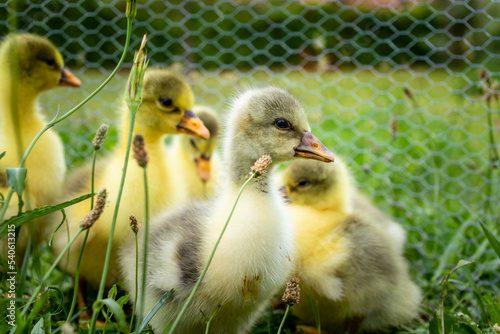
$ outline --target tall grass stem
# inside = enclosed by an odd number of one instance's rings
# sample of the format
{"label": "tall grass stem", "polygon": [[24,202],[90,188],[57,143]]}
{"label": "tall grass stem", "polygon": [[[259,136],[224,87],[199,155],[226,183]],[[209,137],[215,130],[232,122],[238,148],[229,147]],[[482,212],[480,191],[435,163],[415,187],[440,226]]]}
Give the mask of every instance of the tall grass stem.
{"label": "tall grass stem", "polygon": [[307,296],[308,301],[311,307],[316,324],[318,334],[321,334],[321,324],[319,310],[319,304],[317,300],[316,303],[316,308],[310,296]]}
{"label": "tall grass stem", "polygon": [[277,334],[280,334],[284,325],[286,318],[289,312],[290,306],[291,305],[287,305],[286,310],[285,308],[285,313],[283,317],[277,332]]}
{"label": "tall grass stem", "polygon": [[91,199],[90,210],[92,210],[94,206],[94,200],[95,192],[94,194],[95,188],[95,167],[96,163],[97,151],[95,148],[93,151],[93,157],[91,175]]}
{"label": "tall grass stem", "polygon": [[211,323],[214,318],[220,309],[221,307],[221,305],[219,305],[206,322],[206,327],[205,334],[209,334],[210,328]]}
{"label": "tall grass stem", "polygon": [[[90,229],[87,229],[84,238],[78,260],[76,268],[74,280],[75,282],[74,291],[71,305],[70,310],[68,314],[66,322],[69,322],[73,314],[76,304],[79,286],[79,276],[81,263],[83,255],[87,240],[89,235]],[[95,148],[93,151],[92,169],[91,174],[91,199],[90,210],[92,210],[94,206],[94,198],[95,194],[94,191],[95,187],[94,183],[95,175],[95,167],[97,154],[97,150]],[[69,232],[69,227],[68,230]]]}
{"label": "tall grass stem", "polygon": [[[114,232],[118,215],[121,198],[122,197],[125,180],[128,164],[130,153],[132,138],[133,128],[135,120],[137,109],[140,106],[138,105],[130,109],[130,119],[129,128],[125,158],[122,170],[122,175],[115,205],[114,212],[109,235],[107,249],[105,257],[105,261],[102,275],[100,285],[97,296],[96,300],[101,300],[103,297],[110,260],[113,242]],[[89,333],[93,333],[95,329],[95,326],[99,312],[96,310],[94,310],[89,329]]]}
{"label": "tall grass stem", "polygon": [[79,280],[80,268],[83,255],[85,247],[89,234],[90,229],[87,229],[86,233],[85,234],[83,242],[79,256],[75,273],[74,284],[74,291],[70,310],[68,314],[66,322],[69,322],[74,312],[77,300],[78,293],[79,287]]}
{"label": "tall grass stem", "polygon": [[[133,130],[137,111],[141,105],[144,85],[143,81],[148,62],[147,58],[144,52],[144,48],[146,43],[146,35],[144,35],[140,48],[135,53],[132,67],[127,82],[125,100],[129,110],[129,127],[125,157],[122,170],[122,174],[109,234],[108,242],[104,265],[98,293],[96,301],[101,301],[103,297],[112,251],[114,234],[120,206],[121,199],[123,192],[129,160],[132,141]],[[129,37],[132,17],[135,17],[135,9],[137,4],[136,0],[127,0],[127,22],[130,22],[127,31]],[[98,306],[94,311],[88,331],[92,334],[96,323],[99,311],[102,306]]]}
{"label": "tall grass stem", "polygon": [[143,256],[142,277],[141,292],[141,296],[139,312],[142,319],[144,312],[145,301],[146,281],[147,269],[148,249],[149,227],[149,197],[148,193],[147,170],[146,165],[143,169],[144,182],[145,200],[145,224],[144,233]]}
{"label": "tall grass stem", "polygon": [[132,332],[133,321],[134,319],[137,303],[138,293],[138,258],[139,260],[138,253],[138,238],[137,233],[134,233],[135,237],[135,288],[135,296],[133,306],[132,314],[130,322],[129,332]]}

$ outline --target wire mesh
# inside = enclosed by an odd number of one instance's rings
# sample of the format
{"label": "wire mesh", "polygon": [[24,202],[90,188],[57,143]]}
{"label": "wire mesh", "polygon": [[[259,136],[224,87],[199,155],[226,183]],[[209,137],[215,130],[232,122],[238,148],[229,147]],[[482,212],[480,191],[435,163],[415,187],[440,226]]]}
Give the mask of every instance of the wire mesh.
{"label": "wire mesh", "polygon": [[[500,123],[496,101],[486,102],[480,72],[483,68],[493,77],[500,75],[500,2],[485,0],[456,1],[440,0],[244,1],[176,1],[145,1],[139,4],[131,48],[137,47],[143,34],[148,33],[148,53],[154,66],[178,66],[193,86],[196,101],[224,110],[226,101],[237,89],[252,85],[275,84],[287,88],[301,99],[309,112],[310,121],[319,138],[348,161],[360,187],[407,229],[409,236],[406,254],[411,263],[412,273],[420,285],[432,291],[441,275],[461,258],[476,260],[473,272],[481,289],[498,294],[500,276],[499,265],[482,234],[478,222],[498,222],[499,203],[498,170],[492,169],[492,145],[489,134],[499,137]],[[96,88],[117,62],[125,36],[124,1],[39,0],[30,2],[8,1],[0,5],[0,35],[4,36],[10,29],[34,32],[48,37],[61,49],[67,65],[82,78],[83,85],[79,92],[60,89],[45,93],[42,99],[48,118],[58,110],[65,111]],[[82,110],[55,128],[65,140],[68,165],[77,165],[90,157],[90,139],[103,121],[115,126],[129,58],[125,70]],[[460,275],[458,287],[467,291],[468,286]],[[116,140],[116,127],[111,127],[111,135]]]}

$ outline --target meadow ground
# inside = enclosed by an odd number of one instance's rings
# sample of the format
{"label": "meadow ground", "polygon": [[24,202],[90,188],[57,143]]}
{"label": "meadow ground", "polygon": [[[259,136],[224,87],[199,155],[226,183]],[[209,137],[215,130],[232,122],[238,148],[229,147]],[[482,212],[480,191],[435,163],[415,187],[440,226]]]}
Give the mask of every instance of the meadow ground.
{"label": "meadow ground", "polygon": [[[385,211],[393,216],[408,232],[405,254],[410,263],[412,276],[424,292],[422,319],[395,332],[422,333],[429,331],[429,323],[440,303],[441,280],[461,259],[475,262],[459,269],[450,279],[449,292],[444,301],[445,313],[452,315],[463,313],[484,328],[488,327],[485,313],[481,311],[481,305],[495,302],[500,290],[500,262],[482,231],[478,222],[482,222],[497,235],[500,211],[498,169],[491,170],[488,114],[492,114],[494,136],[500,137],[500,120],[496,102],[490,106],[485,103],[477,69],[456,73],[441,69],[417,68],[406,71],[382,67],[375,70],[347,69],[343,71],[316,72],[259,70],[246,73],[223,72],[211,73],[190,72],[189,77],[193,85],[197,103],[211,105],[223,110],[227,109],[226,99],[245,86],[271,84],[288,88],[305,104],[314,133],[324,144],[347,159],[362,191],[369,196]],[[105,121],[112,125],[102,155],[116,143],[116,109],[122,99],[122,92],[127,74],[125,70],[88,104],[72,116],[55,127],[64,140],[68,165],[75,167],[91,157],[91,141],[98,126]],[[56,90],[43,94],[42,103],[49,116],[59,108],[64,112],[85,97],[105,77],[99,70],[78,74],[84,85],[82,90]],[[61,272],[56,272],[49,283],[54,292],[51,300],[63,300],[61,308],[49,306],[39,312],[41,317],[50,314],[52,321],[64,319],[72,294],[71,278]],[[31,264],[26,275],[26,290],[35,285],[54,257],[43,247],[38,260]],[[283,312],[277,309],[264,317],[254,333],[275,333]],[[293,331],[295,320],[291,316],[287,322],[287,330]],[[3,280],[0,287],[6,288]],[[5,328],[2,322],[0,332]]]}

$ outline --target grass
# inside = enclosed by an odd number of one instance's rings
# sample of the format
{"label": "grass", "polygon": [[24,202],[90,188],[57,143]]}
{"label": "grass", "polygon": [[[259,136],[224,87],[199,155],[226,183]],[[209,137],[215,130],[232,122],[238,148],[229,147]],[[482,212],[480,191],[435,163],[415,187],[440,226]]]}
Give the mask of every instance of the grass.
{"label": "grass", "polygon": [[[460,312],[480,324],[483,329],[488,327],[480,303],[492,304],[500,292],[500,262],[482,231],[479,220],[491,231],[498,231],[500,207],[497,169],[488,178],[489,158],[488,111],[482,97],[477,70],[455,73],[441,69],[417,68],[407,71],[382,66],[373,70],[348,69],[342,72],[328,72],[322,73],[257,69],[248,73],[190,71],[188,76],[191,80],[197,101],[225,109],[225,102],[238,88],[253,85],[275,84],[289,89],[302,100],[308,112],[313,131],[324,144],[343,156],[351,165],[351,169],[363,192],[371,196],[377,204],[404,226],[409,235],[405,254],[410,263],[412,275],[424,292],[423,310],[431,315],[440,309],[441,301],[446,314],[453,316]],[[101,93],[84,108],[54,128],[60,132],[65,144],[67,161],[70,166],[76,166],[91,158],[91,140],[98,126],[104,122],[111,124],[103,151],[112,149],[117,137],[117,107],[121,101],[127,73],[121,71]],[[70,277],[56,269],[46,282],[50,288],[46,294],[49,302],[34,304],[43,311],[31,315],[37,321],[41,319],[57,328],[56,321],[65,319],[71,301],[72,289]],[[79,91],[55,90],[44,94],[42,102],[49,114],[53,114],[61,103],[61,110],[66,110],[87,95],[106,75],[98,71],[77,72],[85,87]],[[39,262],[30,260],[25,286],[27,291],[33,291],[55,258],[48,249],[42,248]],[[253,333],[276,333],[285,310],[274,310],[263,318]],[[427,333],[431,322],[426,318],[397,331],[403,333]],[[441,300],[442,280],[460,260],[475,261],[447,277],[447,297]],[[497,105],[492,103],[494,133],[498,141],[500,122]],[[297,320],[289,315],[282,332],[293,332]],[[5,301],[0,299],[0,316],[4,317]],[[487,181],[491,183],[493,191],[488,199]],[[490,200],[491,211],[484,212],[485,203]],[[0,289],[5,292],[8,284],[2,279]],[[2,321],[0,333],[8,328]],[[130,320],[130,310],[125,306],[126,315]],[[111,328],[107,333],[117,332]]]}

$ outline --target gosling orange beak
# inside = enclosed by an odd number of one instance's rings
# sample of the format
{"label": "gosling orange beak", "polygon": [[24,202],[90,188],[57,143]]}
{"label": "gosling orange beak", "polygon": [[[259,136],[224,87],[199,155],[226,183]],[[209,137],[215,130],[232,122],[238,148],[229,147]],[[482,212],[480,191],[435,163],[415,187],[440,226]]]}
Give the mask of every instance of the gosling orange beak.
{"label": "gosling orange beak", "polygon": [[334,155],[310,132],[306,131],[303,135],[300,143],[295,149],[295,156],[303,158],[316,160],[324,162],[333,162],[335,159]]}
{"label": "gosling orange beak", "polygon": [[205,157],[206,156],[202,156],[196,160],[196,164],[200,179],[203,181],[201,182],[207,182],[210,178],[210,168],[211,170],[210,163],[210,159]]}
{"label": "gosling orange beak", "polygon": [[203,122],[191,111],[185,111],[179,124],[177,124],[177,132],[183,133],[204,139],[209,139],[210,135],[209,130],[205,126]]}
{"label": "gosling orange beak", "polygon": [[65,67],[64,66],[61,70],[61,77],[59,82],[59,86],[78,87],[82,86],[81,85],[81,81],[70,71]]}

